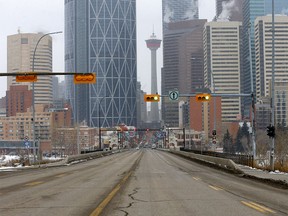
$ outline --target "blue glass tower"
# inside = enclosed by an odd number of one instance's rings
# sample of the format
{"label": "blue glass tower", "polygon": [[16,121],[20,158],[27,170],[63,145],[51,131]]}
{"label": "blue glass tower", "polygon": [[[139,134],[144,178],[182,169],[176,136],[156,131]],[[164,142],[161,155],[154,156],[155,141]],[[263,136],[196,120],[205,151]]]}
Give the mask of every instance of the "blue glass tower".
{"label": "blue glass tower", "polygon": [[136,125],[136,88],[137,82],[136,59],[136,0],[65,0],[65,71],[70,72],[95,72],[97,77],[96,84],[73,84],[73,76],[66,76],[67,88],[66,94],[73,108],[73,117],[76,122],[81,122],[85,120],[90,127],[112,127],[121,123],[128,125]]}

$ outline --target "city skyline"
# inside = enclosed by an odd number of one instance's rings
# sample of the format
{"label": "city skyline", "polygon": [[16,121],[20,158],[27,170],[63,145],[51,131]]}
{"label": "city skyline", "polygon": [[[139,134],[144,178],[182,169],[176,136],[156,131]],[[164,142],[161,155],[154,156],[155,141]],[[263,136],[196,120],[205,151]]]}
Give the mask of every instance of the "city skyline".
{"label": "city skyline", "polygon": [[[0,61],[0,73],[7,73],[7,36],[10,35],[16,34],[18,30],[22,33],[34,33],[41,32],[45,33],[55,31],[64,31],[64,1],[54,0],[12,0],[8,1],[0,0],[0,20],[2,20],[2,28],[0,38]],[[146,48],[145,40],[149,38],[154,29],[157,38],[162,39],[162,0],[152,1],[142,0],[138,0],[136,5],[137,15],[137,72],[138,70],[137,80],[141,82],[142,88],[145,92],[150,92],[150,76],[146,76],[150,73],[151,68],[150,57],[150,51]],[[58,72],[64,71],[64,34],[52,35],[53,43],[53,71]],[[210,21],[215,15],[215,2],[210,0],[201,0],[199,3],[199,17],[206,18]],[[162,47],[159,48],[157,59],[158,90],[160,89],[161,75],[160,77],[161,68],[163,64]],[[4,97],[7,89],[6,81],[6,77],[1,77],[0,82],[2,88],[0,88],[0,97]],[[11,11],[14,11],[13,17],[10,15]],[[49,5],[49,7],[42,7],[45,5]],[[60,76],[60,80],[65,79]],[[10,20],[6,21],[8,16]]]}

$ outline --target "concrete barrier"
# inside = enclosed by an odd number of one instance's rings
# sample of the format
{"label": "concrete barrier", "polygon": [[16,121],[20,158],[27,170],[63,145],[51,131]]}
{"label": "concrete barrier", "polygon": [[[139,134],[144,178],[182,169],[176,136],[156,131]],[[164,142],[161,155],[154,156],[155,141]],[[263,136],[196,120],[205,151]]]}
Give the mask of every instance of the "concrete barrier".
{"label": "concrete barrier", "polygon": [[212,164],[225,169],[232,171],[236,173],[243,174],[243,172],[233,160],[222,158],[209,156],[205,155],[201,155],[193,153],[180,151],[173,150],[169,150],[169,152],[186,157],[191,159],[196,160],[203,162]]}
{"label": "concrete barrier", "polygon": [[89,160],[102,157],[105,156],[110,155],[114,153],[117,153],[125,151],[123,150],[118,150],[114,151],[110,150],[108,151],[101,151],[90,153],[85,154],[75,155],[68,156],[65,160],[66,164],[68,164],[72,162],[84,160]]}

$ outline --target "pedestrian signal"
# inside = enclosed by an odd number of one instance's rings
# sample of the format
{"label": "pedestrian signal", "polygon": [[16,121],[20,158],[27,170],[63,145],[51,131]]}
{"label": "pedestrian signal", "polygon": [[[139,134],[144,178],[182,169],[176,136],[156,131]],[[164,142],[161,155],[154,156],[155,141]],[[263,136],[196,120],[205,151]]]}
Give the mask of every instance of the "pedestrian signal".
{"label": "pedestrian signal", "polygon": [[96,74],[94,73],[85,73],[81,74],[75,74],[74,77],[74,84],[85,84],[96,83]]}
{"label": "pedestrian signal", "polygon": [[20,75],[16,75],[16,82],[36,82],[37,80],[37,75],[36,75],[32,73],[28,73],[26,74]]}
{"label": "pedestrian signal", "polygon": [[147,102],[159,102],[160,100],[160,95],[156,94],[145,94],[144,97],[144,101]]}
{"label": "pedestrian signal", "polygon": [[209,94],[204,93],[206,94],[197,94],[195,98],[196,98],[196,101],[201,102],[208,102],[210,99],[211,95]]}

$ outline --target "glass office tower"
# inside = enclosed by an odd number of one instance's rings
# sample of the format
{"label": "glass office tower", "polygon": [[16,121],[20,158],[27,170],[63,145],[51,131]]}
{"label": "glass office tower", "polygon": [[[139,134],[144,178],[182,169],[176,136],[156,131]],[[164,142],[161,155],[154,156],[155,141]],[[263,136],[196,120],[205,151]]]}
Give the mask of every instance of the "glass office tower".
{"label": "glass office tower", "polygon": [[67,85],[66,94],[73,108],[73,115],[74,121],[79,123],[85,121],[90,127],[112,127],[122,123],[129,125],[136,125],[136,88],[137,82],[136,59],[136,0],[65,0],[65,71],[70,72],[95,72],[97,77],[96,84],[73,84],[73,76],[66,76]]}
{"label": "glass office tower", "polygon": [[[243,42],[244,68],[244,72],[241,77],[243,85],[242,88],[242,93],[246,93],[251,94],[251,87],[253,84],[253,91],[255,95],[256,89],[256,80],[255,57],[255,50],[254,27],[254,22],[256,18],[260,16],[264,16],[268,14],[272,14],[272,0],[245,0],[243,6]],[[287,12],[287,0],[275,0],[275,14],[282,14]],[[249,116],[249,113],[251,105],[251,98],[245,97],[243,100],[244,107],[243,108],[243,113],[242,113],[245,117]],[[250,70],[250,63],[249,44],[251,47],[251,52],[252,70]],[[252,71],[252,76],[250,75]]]}
{"label": "glass office tower", "polygon": [[190,20],[199,19],[199,15],[198,0],[180,0],[182,1],[176,0],[162,0],[162,10],[163,32],[165,32],[166,31],[168,27],[168,23],[173,22],[177,22],[186,20]]}

